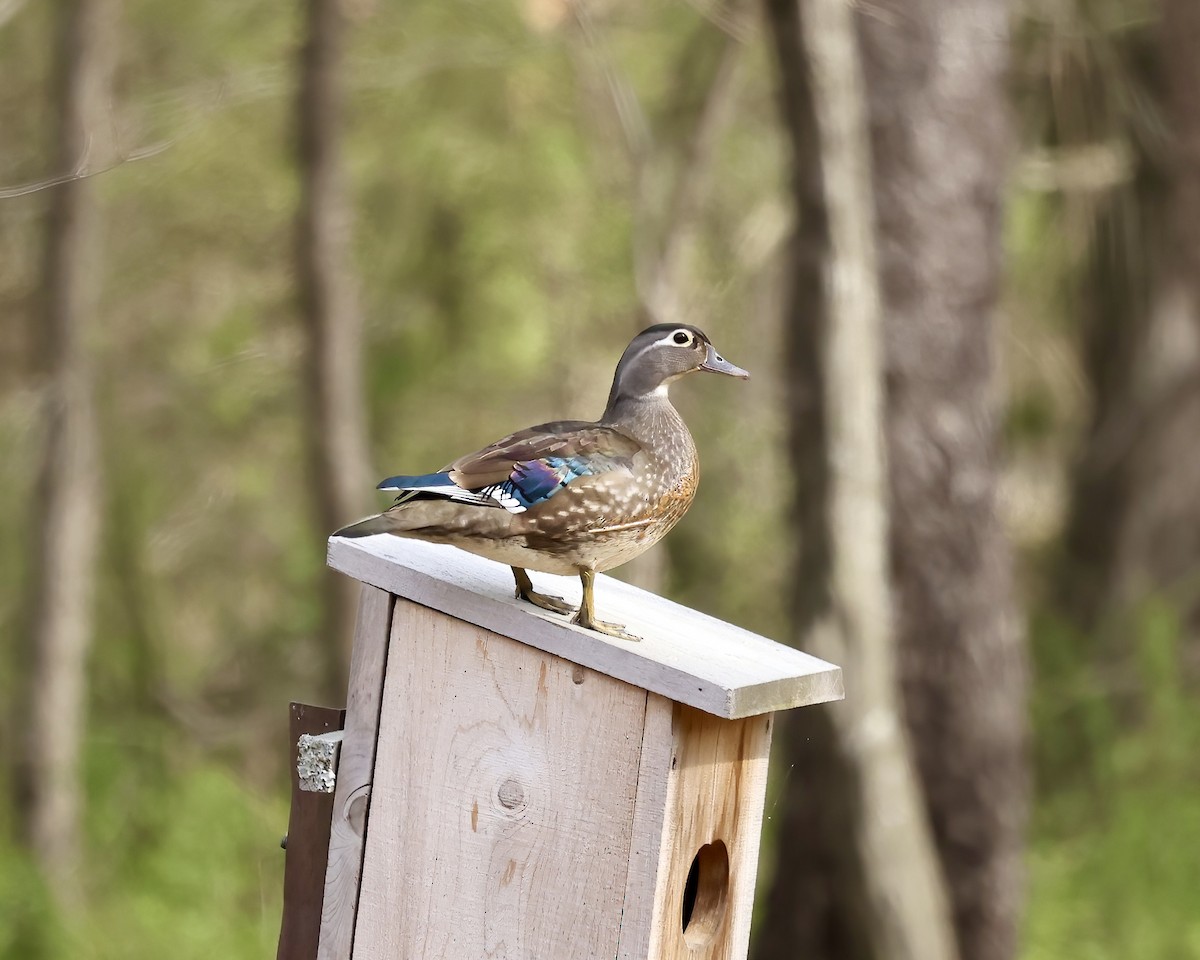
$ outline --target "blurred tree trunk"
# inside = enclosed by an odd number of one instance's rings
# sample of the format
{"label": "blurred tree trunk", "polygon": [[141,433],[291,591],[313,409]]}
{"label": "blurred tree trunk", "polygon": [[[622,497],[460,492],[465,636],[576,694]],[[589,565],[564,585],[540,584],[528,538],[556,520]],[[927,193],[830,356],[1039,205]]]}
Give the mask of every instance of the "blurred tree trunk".
{"label": "blurred tree trunk", "polygon": [[857,16],[868,94],[884,310],[888,391],[887,429],[892,508],[892,560],[904,705],[951,904],[960,954],[971,960],[1009,960],[1015,955],[1023,890],[1021,866],[1029,787],[1025,750],[1027,677],[1023,631],[1015,604],[1011,550],[996,509],[998,427],[994,345],[1002,262],[1003,192],[1010,145],[1006,89],[1009,5],[1005,0],[880,0]]}
{"label": "blurred tree trunk", "polygon": [[1135,513],[1131,514],[1123,534],[1118,588],[1125,597],[1149,588],[1161,590],[1176,603],[1192,628],[1200,627],[1200,387],[1200,5],[1194,0],[1164,0],[1160,42],[1165,128],[1169,136],[1164,163],[1165,194],[1164,243],[1155,264],[1158,269],[1138,386],[1145,393],[1140,404],[1146,411],[1142,418],[1149,430],[1139,430],[1140,448],[1134,459]]}
{"label": "blurred tree trunk", "polygon": [[32,568],[30,619],[33,658],[26,719],[24,824],[28,841],[56,896],[67,905],[78,899],[82,804],[80,752],[87,705],[86,663],[93,632],[93,603],[101,495],[88,330],[96,301],[97,214],[92,183],[86,178],[90,157],[104,156],[112,82],[116,7],[113,0],[64,0],[60,7],[54,170],[81,175],[50,188],[43,280],[44,309],[39,341],[44,389],[45,444],[38,492],[36,558]]}
{"label": "blurred tree trunk", "polygon": [[843,665],[848,680],[845,703],[795,712],[788,719],[783,740],[792,766],[778,848],[780,864],[756,942],[757,958],[932,960],[957,956],[945,897],[899,704],[888,579],[888,526],[883,442],[881,308],[876,256],[869,142],[860,64],[851,8],[840,0],[772,1],[767,5],[781,64],[784,116],[793,144],[798,230],[793,246],[794,283],[790,297],[790,369],[793,469],[796,476],[800,554],[796,574],[799,634],[806,648]]}
{"label": "blurred tree trunk", "polygon": [[1068,613],[1088,631],[1152,592],[1164,595],[1194,630],[1200,623],[1200,444],[1200,249],[1200,56],[1200,6],[1192,0],[1164,0],[1159,34],[1139,49],[1142,38],[1131,32],[1123,52],[1163,114],[1159,129],[1134,131],[1135,167],[1132,181],[1103,199],[1097,211],[1084,296],[1084,358],[1093,393],[1092,421],[1074,477],[1070,515],[1064,535],[1065,557],[1061,572]]}
{"label": "blurred tree trunk", "polygon": [[[307,36],[300,54],[299,147],[302,193],[297,230],[297,272],[307,339],[305,396],[308,402],[307,435],[315,501],[317,534],[322,541],[333,530],[367,513],[370,486],[367,424],[362,377],[362,323],[355,282],[349,265],[352,219],[345,186],[340,144],[342,98],[340,89],[341,45],[345,22],[340,0],[306,0]],[[323,594],[321,636],[327,655],[326,694],[336,704],[344,697],[358,590],[355,581],[325,569],[320,576]]]}

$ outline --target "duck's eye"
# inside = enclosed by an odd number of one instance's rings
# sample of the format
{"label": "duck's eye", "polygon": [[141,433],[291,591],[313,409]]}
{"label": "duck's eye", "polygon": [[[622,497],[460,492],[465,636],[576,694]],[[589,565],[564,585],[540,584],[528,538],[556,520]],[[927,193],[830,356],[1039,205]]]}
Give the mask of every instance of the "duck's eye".
{"label": "duck's eye", "polygon": [[686,331],[680,330],[674,334],[673,339],[676,344],[684,345],[691,342],[691,336]]}

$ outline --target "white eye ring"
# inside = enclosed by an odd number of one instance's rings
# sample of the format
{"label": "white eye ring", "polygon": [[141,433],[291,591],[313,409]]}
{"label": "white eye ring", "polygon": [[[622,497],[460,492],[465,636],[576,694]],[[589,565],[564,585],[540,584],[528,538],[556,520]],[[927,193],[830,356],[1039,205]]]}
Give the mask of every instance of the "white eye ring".
{"label": "white eye ring", "polygon": [[[695,344],[695,339],[691,333],[684,329],[679,329],[668,334],[655,343],[660,345],[679,346],[686,347]],[[677,339],[682,335],[685,339],[681,340]]]}

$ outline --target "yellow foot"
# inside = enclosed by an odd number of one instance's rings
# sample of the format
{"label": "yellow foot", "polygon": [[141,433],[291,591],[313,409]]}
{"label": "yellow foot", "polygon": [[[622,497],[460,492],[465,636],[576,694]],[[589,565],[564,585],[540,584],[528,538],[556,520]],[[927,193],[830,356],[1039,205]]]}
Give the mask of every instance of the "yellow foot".
{"label": "yellow foot", "polygon": [[538,593],[533,590],[533,585],[525,569],[513,566],[512,570],[516,585],[515,596],[548,611],[565,615],[575,613],[576,609],[561,598]]}
{"label": "yellow foot", "polygon": [[566,615],[576,613],[576,608],[559,597],[537,593],[531,590],[525,591],[518,589],[516,593],[516,597],[527,601],[542,609],[552,612]]}
{"label": "yellow foot", "polygon": [[639,642],[643,639],[626,631],[624,625],[593,619],[589,620],[578,614],[571,622],[583,627],[621,640]]}

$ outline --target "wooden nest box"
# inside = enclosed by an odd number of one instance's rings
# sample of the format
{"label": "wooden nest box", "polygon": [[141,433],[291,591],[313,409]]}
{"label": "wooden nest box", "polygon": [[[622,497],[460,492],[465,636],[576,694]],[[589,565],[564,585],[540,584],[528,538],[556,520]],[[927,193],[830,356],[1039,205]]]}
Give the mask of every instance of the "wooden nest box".
{"label": "wooden nest box", "polygon": [[[598,612],[644,637],[640,644],[617,640],[578,628],[515,599],[509,569],[447,547],[379,535],[359,540],[330,539],[329,564],[363,583],[343,730],[306,740],[300,752],[302,779],[317,793],[294,792],[280,954],[286,960],[484,960],[609,960],[741,960],[747,952],[774,711],[842,698],[840,668],[609,578],[596,586]],[[293,730],[308,730],[336,729],[340,712],[293,706]],[[539,584],[552,592],[578,586],[566,578],[546,578]],[[305,895],[301,873],[308,862],[317,890]],[[331,817],[327,855],[320,825]]]}

